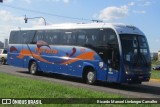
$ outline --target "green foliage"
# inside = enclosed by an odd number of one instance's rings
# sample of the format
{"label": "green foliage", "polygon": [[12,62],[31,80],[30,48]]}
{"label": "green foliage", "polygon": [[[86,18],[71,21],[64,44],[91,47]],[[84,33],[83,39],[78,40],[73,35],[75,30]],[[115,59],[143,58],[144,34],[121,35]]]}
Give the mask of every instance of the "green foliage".
{"label": "green foliage", "polygon": [[157,61],[152,61],[152,66],[159,65],[160,65],[160,61],[156,60]]}

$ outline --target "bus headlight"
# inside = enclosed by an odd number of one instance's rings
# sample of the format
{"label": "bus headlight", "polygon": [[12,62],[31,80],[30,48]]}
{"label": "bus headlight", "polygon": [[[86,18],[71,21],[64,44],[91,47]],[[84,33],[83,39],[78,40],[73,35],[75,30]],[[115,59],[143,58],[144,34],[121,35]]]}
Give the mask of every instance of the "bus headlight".
{"label": "bus headlight", "polygon": [[99,62],[99,67],[102,68],[103,68],[104,64],[103,62]]}
{"label": "bus headlight", "polygon": [[125,69],[127,75],[131,74],[130,69],[129,71],[129,66],[127,65],[126,64]]}

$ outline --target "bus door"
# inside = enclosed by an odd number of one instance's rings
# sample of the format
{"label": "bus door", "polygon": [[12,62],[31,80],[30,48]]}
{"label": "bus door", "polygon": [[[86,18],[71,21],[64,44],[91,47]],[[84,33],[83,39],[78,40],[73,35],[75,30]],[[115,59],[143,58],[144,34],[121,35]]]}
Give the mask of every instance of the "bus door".
{"label": "bus door", "polygon": [[107,81],[110,82],[117,82],[119,77],[120,71],[120,59],[119,48],[117,36],[114,30],[110,29],[105,29],[101,32],[104,32],[102,33],[103,37],[103,43],[102,41],[103,46],[105,49],[105,57],[103,57],[103,59],[107,66]]}
{"label": "bus door", "polygon": [[107,72],[108,70],[107,77],[107,81],[110,82],[118,82],[120,72],[120,68],[118,67],[120,67],[119,60],[119,56],[118,49],[117,49],[114,47],[111,49],[110,50],[108,53],[109,57],[107,60]]}

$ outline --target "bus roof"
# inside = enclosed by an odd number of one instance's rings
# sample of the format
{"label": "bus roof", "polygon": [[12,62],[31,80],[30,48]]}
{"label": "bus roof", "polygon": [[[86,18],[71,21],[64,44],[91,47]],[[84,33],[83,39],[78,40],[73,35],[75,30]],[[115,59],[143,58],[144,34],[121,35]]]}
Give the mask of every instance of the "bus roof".
{"label": "bus roof", "polygon": [[13,30],[13,31],[22,30],[46,30],[51,29],[49,30],[56,29],[97,29],[110,28],[114,29],[118,34],[137,34],[144,35],[142,31],[140,31],[137,27],[130,25],[128,25],[120,23],[63,23],[61,24],[56,24],[44,26],[35,26],[31,28],[22,28]]}

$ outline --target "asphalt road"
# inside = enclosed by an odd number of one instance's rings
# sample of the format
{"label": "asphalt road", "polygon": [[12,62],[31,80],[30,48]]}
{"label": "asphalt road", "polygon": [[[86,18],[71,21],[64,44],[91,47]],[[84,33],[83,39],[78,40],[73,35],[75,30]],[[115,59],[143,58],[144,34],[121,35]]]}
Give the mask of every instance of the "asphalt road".
{"label": "asphalt road", "polygon": [[118,85],[120,84],[115,84],[100,82],[99,81],[97,85],[90,85],[82,83],[80,79],[69,77],[64,76],[60,75],[50,74],[44,74],[40,76],[36,76],[29,74],[27,69],[19,68],[7,65],[0,65],[0,72],[3,72],[11,75],[15,75],[17,76],[29,78],[41,80],[53,82],[60,83],[58,84],[63,84],[75,87],[81,87],[86,88],[92,90],[100,91],[102,92],[118,94],[125,95],[127,99],[128,98],[160,98],[160,81],[151,80],[150,82],[145,82],[140,85],[132,85],[124,84]]}

